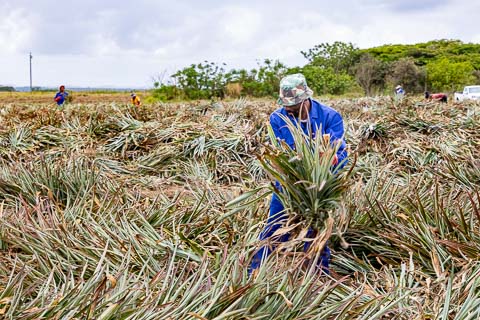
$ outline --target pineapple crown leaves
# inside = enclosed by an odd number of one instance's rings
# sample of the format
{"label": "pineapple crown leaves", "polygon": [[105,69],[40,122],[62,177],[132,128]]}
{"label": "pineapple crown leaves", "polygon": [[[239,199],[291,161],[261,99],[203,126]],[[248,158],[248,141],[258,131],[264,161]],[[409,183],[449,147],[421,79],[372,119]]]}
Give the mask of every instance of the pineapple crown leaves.
{"label": "pineapple crown leaves", "polygon": [[[258,158],[262,166],[271,178],[279,182],[281,189],[272,184],[273,191],[277,194],[287,210],[303,217],[306,222],[318,228],[322,226],[328,217],[328,212],[337,207],[344,191],[348,186],[348,181],[351,171],[338,170],[333,164],[334,158],[340,146],[341,141],[331,141],[329,135],[320,135],[314,136],[309,126],[306,134],[300,126],[289,119],[280,115],[293,136],[295,144],[293,148],[283,141],[276,138],[271,126],[268,127],[271,145],[265,145],[265,152]],[[320,127],[317,132],[322,132]]]}

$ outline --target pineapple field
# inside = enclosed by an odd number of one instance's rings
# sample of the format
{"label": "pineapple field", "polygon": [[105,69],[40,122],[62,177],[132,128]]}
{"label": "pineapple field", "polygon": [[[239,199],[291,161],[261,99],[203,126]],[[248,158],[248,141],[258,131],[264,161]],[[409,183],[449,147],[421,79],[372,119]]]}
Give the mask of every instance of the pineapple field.
{"label": "pineapple field", "polygon": [[304,264],[305,254],[296,243],[273,254],[251,276],[247,270],[253,254],[263,245],[258,239],[266,221],[277,156],[269,140],[268,115],[277,107],[272,101],[241,99],[229,102],[158,103],[135,107],[116,102],[70,103],[60,109],[50,103],[6,102],[0,108],[0,317],[6,319],[442,319],[479,319],[480,309],[480,103],[471,101],[443,104],[408,97],[398,101],[388,97],[372,98],[321,100],[340,112],[344,118],[349,161],[345,166],[341,189],[329,212],[333,224],[329,245],[332,251],[330,275],[321,274],[315,267]]}

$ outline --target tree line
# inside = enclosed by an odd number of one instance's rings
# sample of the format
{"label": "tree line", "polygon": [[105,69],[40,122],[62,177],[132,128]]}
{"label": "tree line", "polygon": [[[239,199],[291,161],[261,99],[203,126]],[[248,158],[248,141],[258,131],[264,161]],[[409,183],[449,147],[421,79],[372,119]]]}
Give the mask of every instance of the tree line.
{"label": "tree line", "polygon": [[465,85],[480,84],[480,44],[464,43],[459,40],[436,40],[428,42],[409,45],[386,45],[362,50],[351,43],[340,42],[322,43],[301,53],[307,61],[303,67],[289,67],[277,60],[266,59],[254,69],[227,69],[226,64],[206,61],[183,68],[171,76],[171,82],[165,83],[155,80],[153,96],[160,100],[187,99],[203,99],[222,98],[226,96],[251,96],[255,97],[274,96],[278,93],[280,79],[285,75],[302,72],[316,95],[342,95],[350,93],[364,94],[368,96],[389,93],[396,85],[401,84],[407,92],[415,94],[426,91],[450,93],[460,89]]}

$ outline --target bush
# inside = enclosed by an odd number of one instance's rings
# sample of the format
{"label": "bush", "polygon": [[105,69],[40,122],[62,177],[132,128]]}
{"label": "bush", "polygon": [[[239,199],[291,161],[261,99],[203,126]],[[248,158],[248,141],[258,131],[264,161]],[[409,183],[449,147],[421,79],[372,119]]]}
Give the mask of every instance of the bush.
{"label": "bush", "polygon": [[220,66],[213,62],[204,61],[204,63],[194,64],[175,73],[172,77],[176,79],[179,88],[181,88],[188,99],[210,99],[216,97],[223,98],[225,93],[225,84],[229,81],[230,74],[226,74],[224,67],[226,65]]}
{"label": "bush", "polygon": [[348,90],[355,85],[353,78],[345,72],[335,73],[334,69],[330,67],[328,68],[319,67],[319,66],[308,65],[304,67],[299,69],[290,69],[289,72],[294,73],[299,72],[303,73],[306,79],[308,84],[313,91],[318,95],[327,94],[332,94],[337,95],[344,94]]}
{"label": "bush", "polygon": [[393,63],[391,73],[388,80],[392,87],[394,87],[400,83],[407,92],[416,93],[420,93],[424,91],[425,77],[425,73],[422,69],[417,66],[412,58],[403,58]]}
{"label": "bush", "polygon": [[183,91],[175,86],[173,85],[161,85],[157,88],[152,90],[151,96],[154,101],[163,101],[161,102],[169,101],[181,98],[185,97],[184,96]]}
{"label": "bush", "polygon": [[472,84],[475,80],[473,73],[474,69],[470,62],[451,62],[448,58],[444,58],[427,64],[427,80],[431,87],[431,90],[436,91],[454,91],[466,85]]}
{"label": "bush", "polygon": [[16,91],[14,87],[10,86],[0,86],[0,92],[14,92]]}

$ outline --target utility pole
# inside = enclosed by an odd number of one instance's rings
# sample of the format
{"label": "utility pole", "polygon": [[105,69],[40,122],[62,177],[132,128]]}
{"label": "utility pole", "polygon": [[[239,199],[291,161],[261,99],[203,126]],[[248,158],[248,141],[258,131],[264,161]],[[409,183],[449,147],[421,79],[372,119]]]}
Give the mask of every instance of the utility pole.
{"label": "utility pole", "polygon": [[30,69],[30,92],[34,91],[33,90],[32,85],[32,58],[33,58],[31,53],[31,51],[29,55]]}

